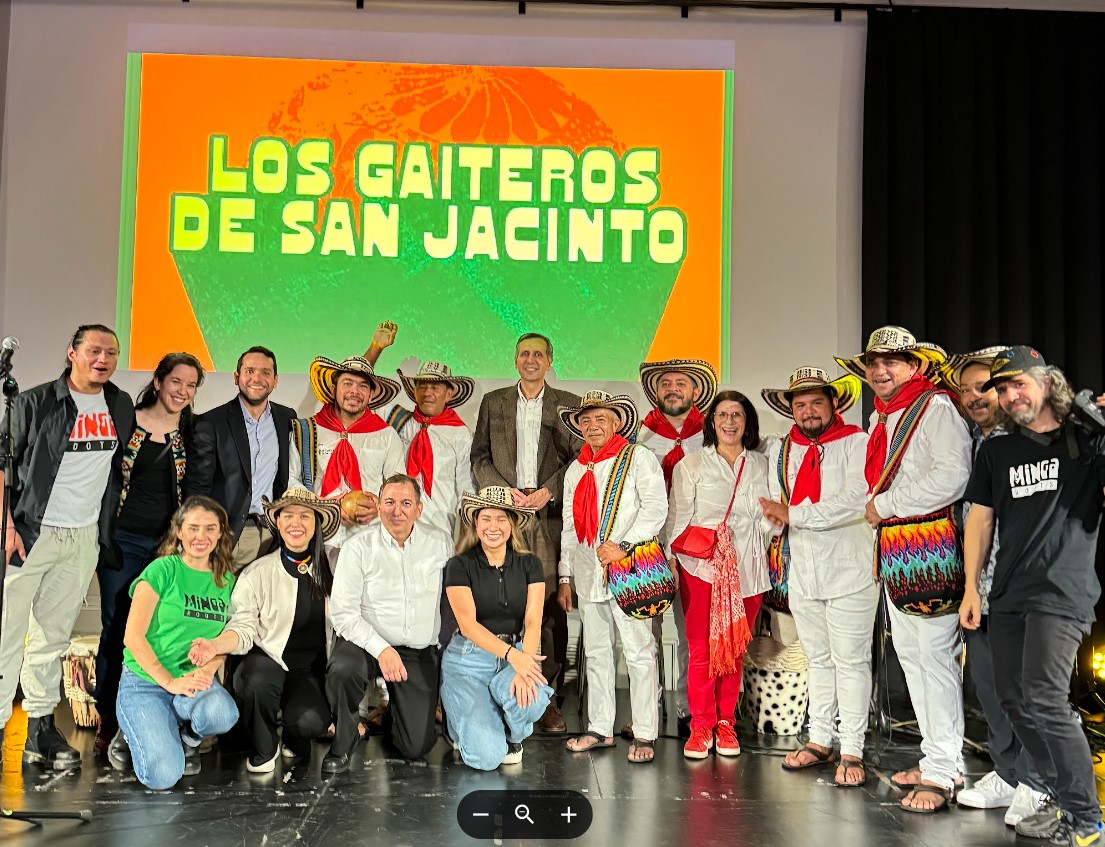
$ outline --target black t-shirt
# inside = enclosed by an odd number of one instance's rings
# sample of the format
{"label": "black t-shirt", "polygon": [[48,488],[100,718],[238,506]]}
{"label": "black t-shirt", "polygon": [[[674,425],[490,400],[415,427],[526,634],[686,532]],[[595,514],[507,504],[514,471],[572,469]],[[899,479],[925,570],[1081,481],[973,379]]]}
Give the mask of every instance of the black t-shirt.
{"label": "black t-shirt", "polygon": [[313,577],[309,574],[299,574],[297,565],[281,553],[281,562],[287,573],[297,581],[296,603],[292,626],[283,654],[284,663],[292,671],[312,671],[325,666],[326,640],[325,602],[313,588]]}
{"label": "black t-shirt", "polygon": [[127,495],[116,523],[117,529],[152,537],[159,537],[167,529],[176,506],[176,498],[172,449],[168,443],[154,441],[147,436],[143,441],[134,460]]}
{"label": "black t-shirt", "polygon": [[[1045,435],[1015,427],[1008,437],[987,440],[982,445],[964,497],[969,502],[993,508],[1001,533],[989,603],[991,613],[1049,612],[1092,624],[1100,587],[1094,568],[1098,533],[1105,494],[1105,441],[1091,438],[1079,427],[1069,423]],[[1077,445],[1078,459],[1072,458],[1071,441]]]}
{"label": "black t-shirt", "polygon": [[445,587],[467,587],[472,590],[476,611],[476,621],[496,635],[519,635],[523,634],[528,590],[531,584],[545,584],[541,560],[534,554],[520,554],[508,549],[503,567],[494,567],[489,564],[481,546],[472,549],[449,560],[446,566]]}

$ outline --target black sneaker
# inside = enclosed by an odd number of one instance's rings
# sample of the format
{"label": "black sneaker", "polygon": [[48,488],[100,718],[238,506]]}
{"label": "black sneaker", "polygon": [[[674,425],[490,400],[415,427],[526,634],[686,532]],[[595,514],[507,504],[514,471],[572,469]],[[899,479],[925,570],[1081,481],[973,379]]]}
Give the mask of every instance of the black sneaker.
{"label": "black sneaker", "polygon": [[108,746],[106,753],[109,763],[116,771],[129,771],[132,767],[132,759],[129,746],[121,729],[119,729],[114,736]]}
{"label": "black sneaker", "polygon": [[332,752],[328,752],[323,761],[321,768],[322,774],[337,774],[349,771],[351,763],[351,755],[347,754],[343,755],[339,755]]}
{"label": "black sneaker", "polygon": [[1040,805],[1038,813],[1026,817],[1017,823],[1015,828],[1018,835],[1025,837],[1044,840],[1050,839],[1058,833],[1063,822],[1061,810],[1053,798],[1049,797]]}
{"label": "black sneaker", "polygon": [[182,740],[185,758],[185,763],[183,776],[191,776],[201,773],[202,763],[200,757],[200,750],[199,746],[193,746]]}
{"label": "black sneaker", "polygon": [[79,753],[68,744],[66,740],[56,728],[52,714],[37,718],[29,718],[27,739],[22,759],[24,763],[39,763],[58,770],[80,767],[81,758]]}
{"label": "black sneaker", "polygon": [[691,722],[691,715],[685,716],[677,716],[677,733],[680,739],[689,739],[691,734],[690,724]]}
{"label": "black sneaker", "polygon": [[1105,844],[1105,825],[1100,821],[1091,825],[1077,825],[1071,824],[1064,820],[1056,833],[1050,840],[1050,844],[1063,845],[1069,845],[1069,847],[1087,847]]}

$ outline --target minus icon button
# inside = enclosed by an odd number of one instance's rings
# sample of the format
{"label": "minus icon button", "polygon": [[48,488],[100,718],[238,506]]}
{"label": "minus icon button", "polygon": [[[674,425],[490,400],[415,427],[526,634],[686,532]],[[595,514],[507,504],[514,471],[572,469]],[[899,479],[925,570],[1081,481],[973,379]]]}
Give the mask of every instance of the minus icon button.
{"label": "minus icon button", "polygon": [[489,813],[481,813],[477,812],[472,814],[473,817],[490,817]]}

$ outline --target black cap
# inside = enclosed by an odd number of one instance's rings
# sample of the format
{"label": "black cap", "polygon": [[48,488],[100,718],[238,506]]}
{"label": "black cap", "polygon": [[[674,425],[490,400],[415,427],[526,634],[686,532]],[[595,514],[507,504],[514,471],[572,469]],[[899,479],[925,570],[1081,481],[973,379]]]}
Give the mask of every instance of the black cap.
{"label": "black cap", "polygon": [[1018,376],[1032,368],[1046,366],[1046,362],[1040,353],[1032,347],[1021,345],[1008,348],[998,353],[991,364],[990,378],[984,385],[982,390],[987,391],[994,387],[998,380]]}

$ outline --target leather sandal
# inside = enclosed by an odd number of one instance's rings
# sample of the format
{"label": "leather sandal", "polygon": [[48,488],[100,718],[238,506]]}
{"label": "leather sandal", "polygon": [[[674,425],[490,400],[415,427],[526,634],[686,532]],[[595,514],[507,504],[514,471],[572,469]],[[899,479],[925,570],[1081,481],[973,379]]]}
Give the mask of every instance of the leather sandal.
{"label": "leather sandal", "polygon": [[792,765],[787,763],[785,758],[780,766],[785,770],[790,771],[796,771],[809,768],[822,766],[831,763],[833,759],[833,750],[823,751],[808,744],[794,752],[798,753],[805,752],[814,757],[814,760],[803,764]]}

